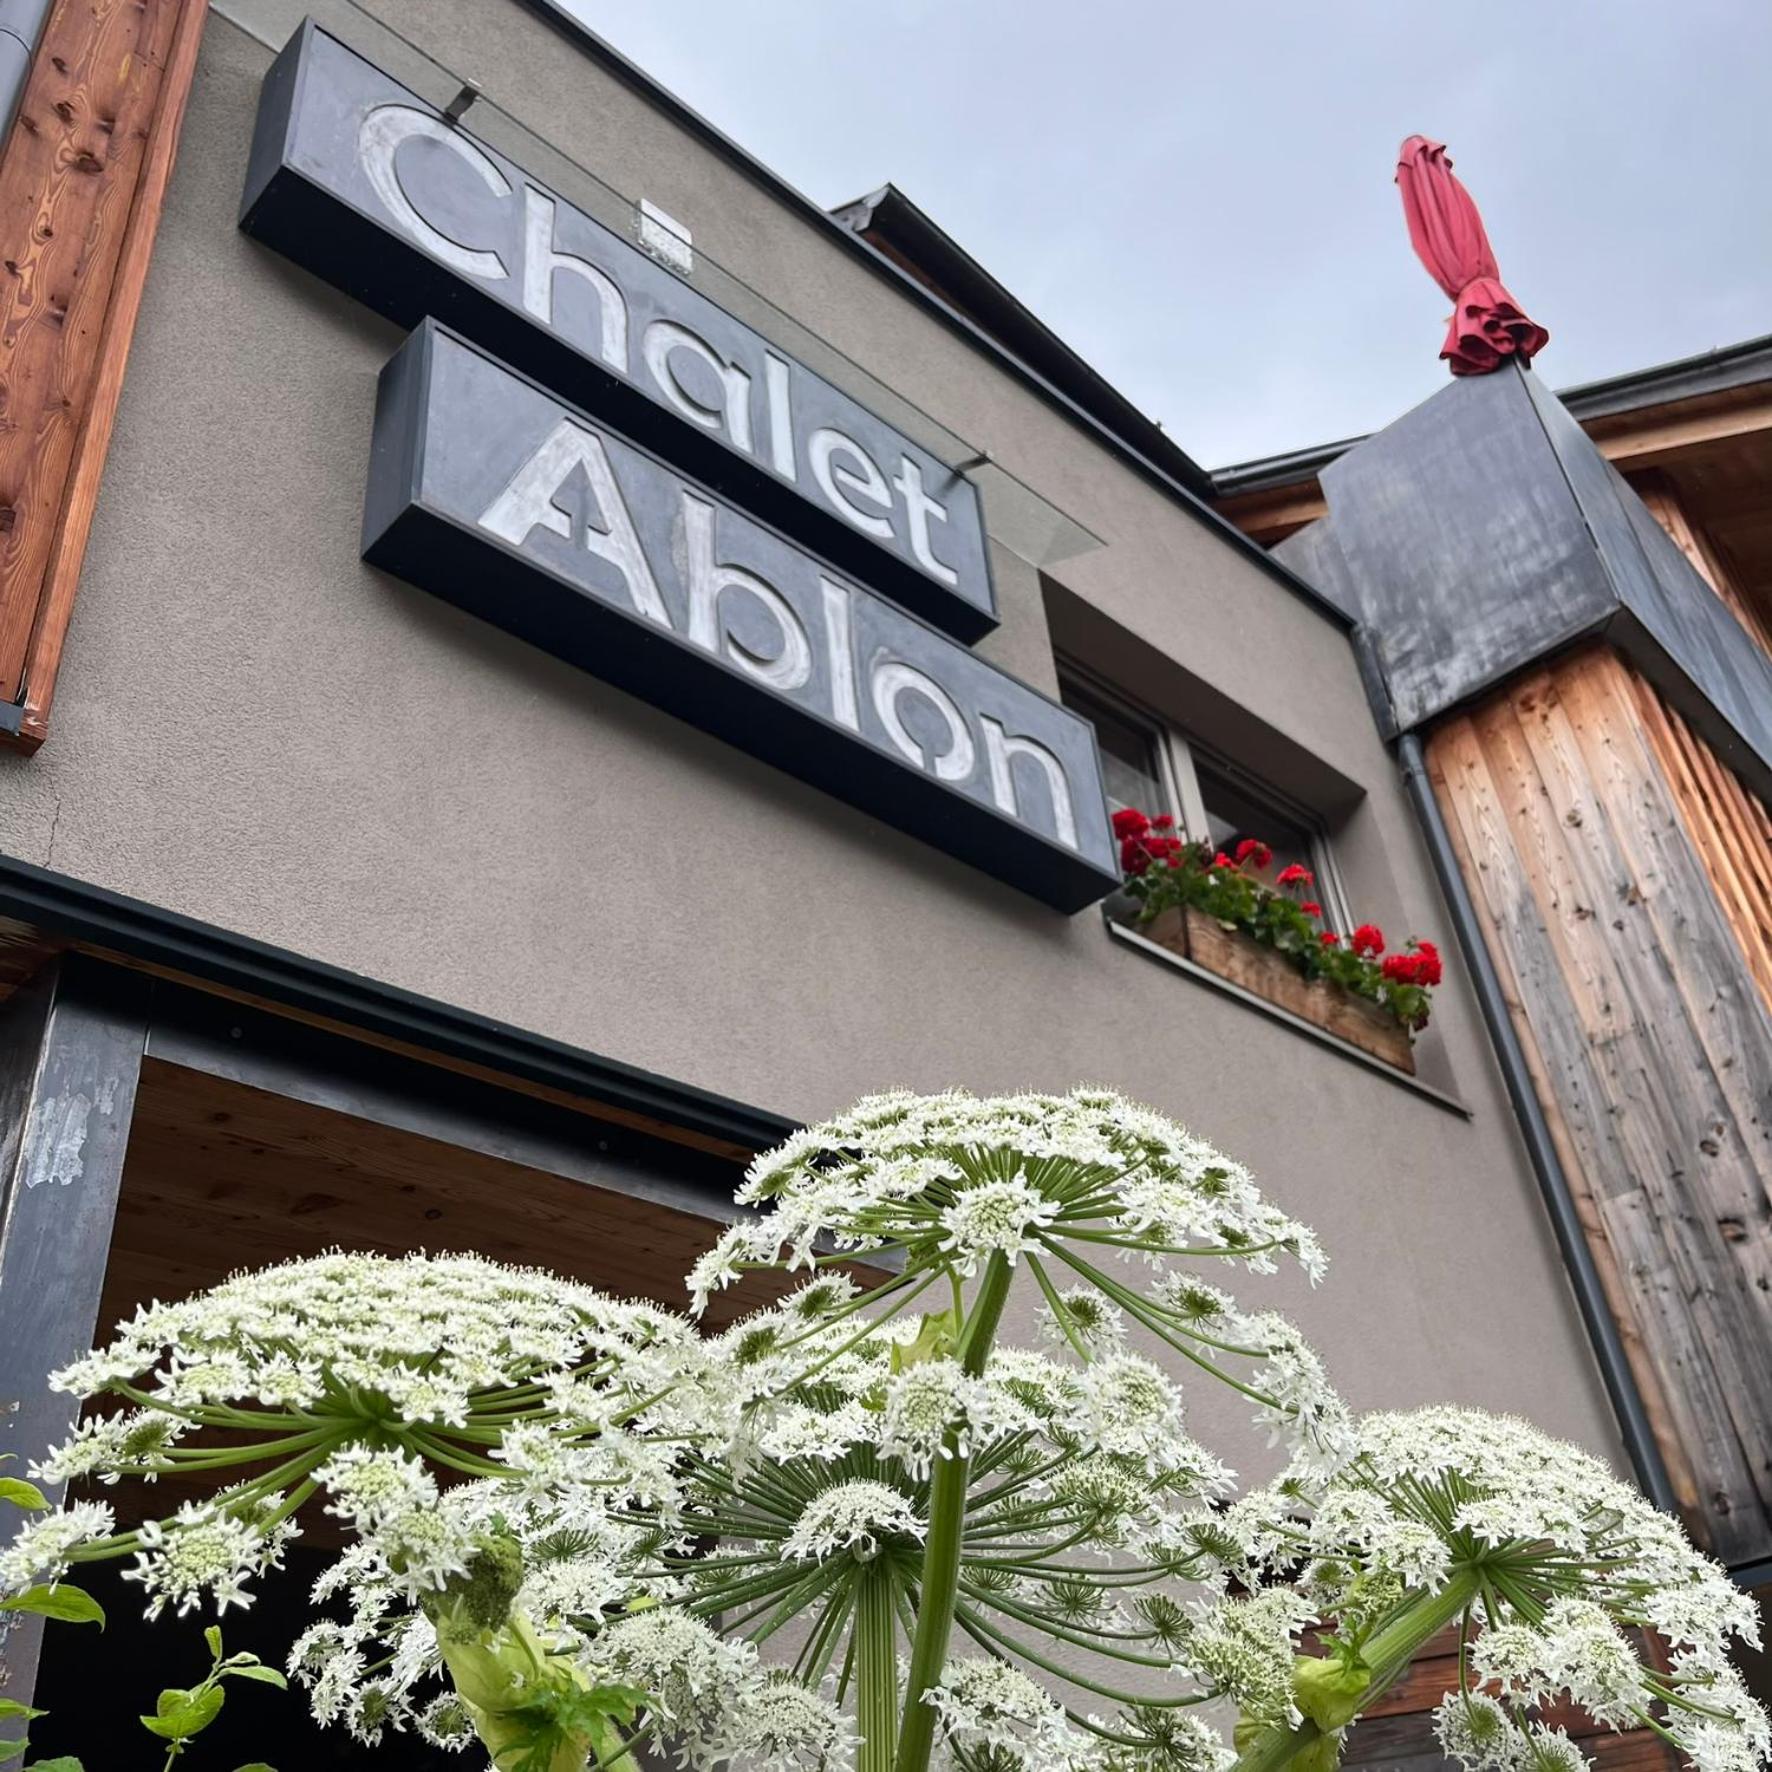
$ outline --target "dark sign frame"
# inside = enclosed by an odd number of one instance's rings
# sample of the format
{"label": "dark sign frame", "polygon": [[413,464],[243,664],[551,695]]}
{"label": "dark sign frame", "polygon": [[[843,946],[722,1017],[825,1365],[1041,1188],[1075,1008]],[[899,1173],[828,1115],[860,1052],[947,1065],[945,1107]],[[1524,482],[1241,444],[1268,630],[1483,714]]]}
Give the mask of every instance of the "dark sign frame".
{"label": "dark sign frame", "polygon": [[[1069,913],[1098,901],[1120,885],[1092,725],[861,586],[839,568],[448,327],[426,320],[382,372],[364,525],[364,559]],[[487,518],[561,427],[596,438],[622,509],[614,516],[579,466],[541,485],[513,542],[496,533]],[[686,514],[692,504],[708,506],[706,556],[718,576],[700,644],[678,630],[694,628]],[[787,645],[787,626],[757,619],[744,634],[735,625],[766,612],[767,592],[816,630],[799,685],[765,682]],[[946,782],[935,773],[944,754],[961,749],[950,725],[939,751],[926,724],[907,744],[905,708],[928,712],[930,684],[961,718],[969,767]],[[610,566],[613,534],[652,541],[640,558],[658,602],[647,620],[630,573]],[[720,596],[731,572],[748,592],[731,612]],[[1065,787],[1065,814],[1052,787],[1053,771],[1033,751],[1052,758]],[[1029,805],[1053,834],[1021,815],[1024,789],[1035,787]],[[840,655],[845,719],[835,718]],[[894,740],[880,709],[902,723]],[[1075,847],[1058,835],[1068,815]],[[881,689],[882,669],[903,687]],[[841,621],[828,615],[840,592]]]}
{"label": "dark sign frame", "polygon": [[274,61],[263,85],[239,223],[244,232],[408,329],[433,315],[790,533],[912,611],[970,643],[999,623],[979,493],[969,480],[649,256],[454,122],[309,19]]}

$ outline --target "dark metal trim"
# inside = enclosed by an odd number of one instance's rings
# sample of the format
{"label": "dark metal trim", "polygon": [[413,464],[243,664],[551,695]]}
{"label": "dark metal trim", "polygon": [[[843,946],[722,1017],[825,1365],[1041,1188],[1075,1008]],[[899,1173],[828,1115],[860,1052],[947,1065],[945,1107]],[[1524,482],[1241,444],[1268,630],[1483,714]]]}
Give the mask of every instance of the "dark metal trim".
{"label": "dark metal trim", "polygon": [[1280,585],[1344,631],[1354,625],[1350,616],[1303,578],[1289,570],[1187,486],[1184,481],[1092,415],[1076,398],[1004,347],[987,332],[770,169],[590,29],[555,0],[519,1],[648,104],[823,233],[826,237],[932,315],[1169,496]]}
{"label": "dark metal trim", "polygon": [[868,195],[830,210],[830,215],[874,246],[899,256],[934,285],[935,291],[1031,368],[1068,393],[1085,410],[1169,472],[1196,496],[1211,497],[1212,479],[1153,419],[1149,418],[989,272],[904,192],[889,183]]}
{"label": "dark metal trim", "polygon": [[[1765,335],[1698,355],[1557,391],[1555,395],[1579,422],[1619,415],[1772,380],[1772,335]],[[1304,483],[1368,438],[1364,434],[1218,468],[1210,474],[1213,495],[1220,498]]]}
{"label": "dark metal trim", "polygon": [[48,933],[178,972],[198,981],[245,993],[458,1060],[464,1061],[741,1148],[762,1150],[782,1140],[798,1123],[789,1119],[305,956],[0,854],[0,914]]}
{"label": "dark metal trim", "polygon": [[1505,997],[1427,772],[1420,736],[1410,731],[1399,738],[1396,751],[1404,782],[1437,875],[1524,1142],[1626,1450],[1640,1485],[1656,1506],[1670,1513],[1677,1512],[1674,1492],[1610,1310],[1545,1116],[1536,1094]]}

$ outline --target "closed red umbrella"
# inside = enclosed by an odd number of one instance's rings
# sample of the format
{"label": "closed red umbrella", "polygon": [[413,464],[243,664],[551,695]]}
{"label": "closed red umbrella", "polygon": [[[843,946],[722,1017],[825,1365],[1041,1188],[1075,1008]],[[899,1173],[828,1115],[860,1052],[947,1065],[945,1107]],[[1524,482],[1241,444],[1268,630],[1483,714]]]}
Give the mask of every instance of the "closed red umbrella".
{"label": "closed red umbrella", "polygon": [[1444,145],[1416,135],[1402,143],[1396,172],[1412,246],[1426,268],[1454,304],[1442,356],[1454,375],[1484,374],[1498,369],[1510,356],[1529,361],[1548,341],[1549,333],[1524,314],[1504,287],[1476,205],[1453,172]]}

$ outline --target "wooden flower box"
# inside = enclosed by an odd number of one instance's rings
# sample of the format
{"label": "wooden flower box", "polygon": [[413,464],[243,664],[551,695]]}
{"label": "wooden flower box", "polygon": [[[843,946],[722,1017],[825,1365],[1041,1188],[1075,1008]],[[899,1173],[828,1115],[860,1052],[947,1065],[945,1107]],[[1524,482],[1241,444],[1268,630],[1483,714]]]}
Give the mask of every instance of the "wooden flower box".
{"label": "wooden flower box", "polygon": [[1142,936],[1412,1076],[1415,1070],[1411,1035],[1386,1009],[1325,979],[1307,979],[1285,956],[1193,908],[1172,906],[1164,909],[1148,923],[1136,926]]}

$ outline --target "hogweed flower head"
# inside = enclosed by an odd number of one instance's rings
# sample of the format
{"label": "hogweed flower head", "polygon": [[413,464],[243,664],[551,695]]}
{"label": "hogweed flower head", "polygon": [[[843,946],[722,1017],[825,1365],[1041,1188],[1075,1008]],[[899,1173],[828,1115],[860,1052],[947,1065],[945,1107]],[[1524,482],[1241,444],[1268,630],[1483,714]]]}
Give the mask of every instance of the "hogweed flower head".
{"label": "hogweed flower head", "polygon": [[[752,1164],[738,1199],[758,1212],[724,1234],[689,1276],[695,1311],[704,1311],[712,1294],[760,1268],[818,1271],[871,1259],[899,1269],[869,1300],[900,1311],[932,1284],[972,1282],[991,1261],[1030,1274],[1044,1301],[1047,1330],[1084,1359],[1109,1359],[1131,1323],[1168,1345],[1195,1368],[1244,1390],[1278,1432],[1312,1447],[1320,1466],[1331,1468],[1345,1447],[1347,1418],[1319,1364],[1290,1325],[1269,1314],[1246,1316],[1202,1272],[1238,1268],[1265,1275],[1292,1259],[1315,1281],[1326,1264],[1314,1234],[1265,1199],[1244,1167],[1166,1118],[1107,1089],[1080,1089],[1065,1095],[882,1094],[864,1099],[846,1113],[802,1130]],[[798,1345],[792,1331],[774,1334],[773,1354]],[[935,1403],[933,1378],[919,1381],[917,1399]],[[772,1375],[792,1377],[792,1361],[776,1360]]]}
{"label": "hogweed flower head", "polygon": [[46,1482],[206,1477],[218,1485],[215,1495],[129,1532],[113,1533],[109,1509],[83,1500],[24,1527],[0,1556],[0,1591],[62,1578],[74,1564],[131,1555],[152,1616],[168,1604],[185,1613],[207,1596],[219,1608],[250,1604],[250,1580],[278,1562],[300,1507],[316,1493],[418,1593],[458,1575],[473,1547],[438,1504],[438,1474],[548,1484],[584,1448],[604,1441],[675,1433],[686,1420],[717,1424],[737,1406],[722,1387],[700,1388],[700,1340],[683,1320],[649,1306],[622,1303],[567,1280],[470,1256],[389,1258],[337,1252],[242,1275],[178,1303],[146,1305],[110,1343],[52,1376],[53,1387],[117,1411],[91,1415],[31,1470]]}
{"label": "hogweed flower head", "polygon": [[[1729,1662],[1731,1641],[1758,1644],[1757,1610],[1720,1567],[1692,1547],[1679,1525],[1590,1455],[1517,1420],[1460,1407],[1366,1416],[1360,1423],[1357,1452],[1322,1489],[1286,1479],[1232,1509],[1245,1536],[1261,1544],[1270,1576],[1304,1565],[1311,1602],[1336,1624],[1345,1650],[1370,1655],[1375,1679],[1397,1671],[1371,1644],[1407,1645],[1398,1622],[1419,1617],[1424,1630],[1460,1621],[1462,1682],[1440,1711],[1441,1742],[1472,1772],[1549,1772],[1580,1767],[1581,1748],[1531,1720],[1530,1708],[1567,1699],[1612,1729],[1650,1728],[1661,1734],[1703,1772],[1752,1772],[1772,1749],[1772,1729]],[[1670,1651],[1667,1668],[1643,1658],[1643,1632],[1654,1632]]]}

